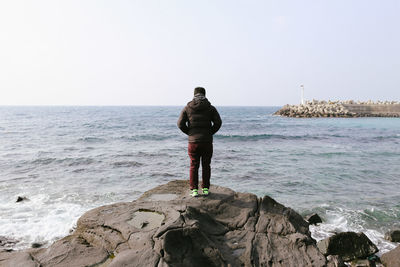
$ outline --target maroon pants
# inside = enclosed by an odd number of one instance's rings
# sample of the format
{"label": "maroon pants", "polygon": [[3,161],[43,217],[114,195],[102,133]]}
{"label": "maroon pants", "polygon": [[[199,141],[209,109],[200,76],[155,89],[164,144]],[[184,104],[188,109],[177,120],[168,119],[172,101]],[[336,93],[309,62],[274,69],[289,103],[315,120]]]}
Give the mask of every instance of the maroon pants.
{"label": "maroon pants", "polygon": [[198,189],[198,172],[201,160],[202,170],[202,188],[210,188],[210,183],[211,169],[210,165],[213,152],[213,143],[188,143],[188,152],[190,159],[190,189]]}

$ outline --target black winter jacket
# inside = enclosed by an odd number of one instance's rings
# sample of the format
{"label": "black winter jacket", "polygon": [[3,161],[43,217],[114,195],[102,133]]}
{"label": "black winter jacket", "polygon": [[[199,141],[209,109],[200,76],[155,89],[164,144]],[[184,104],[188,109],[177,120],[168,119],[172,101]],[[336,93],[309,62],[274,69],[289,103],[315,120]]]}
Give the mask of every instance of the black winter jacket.
{"label": "black winter jacket", "polygon": [[189,102],[182,111],[178,120],[177,125],[181,131],[188,135],[188,139],[190,143],[213,142],[213,135],[221,128],[222,122],[219,114],[215,107],[205,98],[201,100],[195,99]]}

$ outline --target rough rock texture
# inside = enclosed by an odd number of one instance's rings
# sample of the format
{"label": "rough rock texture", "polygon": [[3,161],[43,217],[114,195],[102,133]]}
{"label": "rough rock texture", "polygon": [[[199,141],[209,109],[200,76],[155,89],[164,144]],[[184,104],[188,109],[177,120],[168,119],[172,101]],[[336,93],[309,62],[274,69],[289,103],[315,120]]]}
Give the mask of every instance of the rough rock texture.
{"label": "rough rock texture", "polygon": [[385,239],[392,242],[400,242],[400,230],[394,230],[390,231],[386,233],[385,234]]}
{"label": "rough rock texture", "polygon": [[315,214],[312,214],[308,216],[306,216],[306,222],[307,220],[310,225],[317,225],[318,223],[322,223],[322,220],[318,214],[314,213]]}
{"label": "rough rock texture", "polygon": [[0,266],[2,267],[6,267],[10,266],[15,267],[40,267],[40,264],[36,261],[34,259],[31,254],[29,250],[21,251],[17,251],[17,252],[5,250],[1,251],[0,249]]}
{"label": "rough rock texture", "polygon": [[18,240],[13,239],[4,237],[2,236],[0,236],[0,249],[3,248],[7,248],[5,249],[13,247],[14,245],[18,243]]}
{"label": "rough rock texture", "polygon": [[371,261],[367,259],[356,259],[358,260],[353,260],[351,263],[351,267],[376,267],[376,266],[375,262]]}
{"label": "rough rock texture", "polygon": [[104,206],[88,211],[78,220],[77,229],[70,235],[56,242],[49,247],[16,252],[0,252],[0,266],[16,266],[15,261],[27,264],[22,266],[102,266],[256,266],[325,266],[327,262],[325,257],[318,249],[310,234],[307,223],[298,213],[284,206],[267,196],[261,199],[252,194],[235,192],[227,188],[215,186],[211,186],[211,194],[207,197],[192,198],[188,196],[188,181],[173,181],[148,191],[135,201]]}
{"label": "rough rock texture", "polygon": [[400,117],[400,103],[392,101],[393,102],[380,102],[382,101],[374,102],[370,101],[366,102],[355,102],[351,100],[349,101],[323,101],[314,100],[306,102],[304,105],[286,105],[273,114],[290,117],[306,118],[317,117]]}
{"label": "rough rock texture", "polygon": [[400,245],[393,250],[386,253],[382,255],[381,260],[383,264],[387,267],[400,267]]}
{"label": "rough rock texture", "polygon": [[342,232],[325,239],[318,242],[317,246],[324,255],[338,255],[342,257],[344,261],[350,261],[359,258],[365,258],[375,253],[379,250],[366,235],[362,233],[348,232]]}
{"label": "rough rock texture", "polygon": [[342,258],[338,255],[329,255],[327,258],[328,262],[327,267],[347,267],[347,266],[344,262]]}

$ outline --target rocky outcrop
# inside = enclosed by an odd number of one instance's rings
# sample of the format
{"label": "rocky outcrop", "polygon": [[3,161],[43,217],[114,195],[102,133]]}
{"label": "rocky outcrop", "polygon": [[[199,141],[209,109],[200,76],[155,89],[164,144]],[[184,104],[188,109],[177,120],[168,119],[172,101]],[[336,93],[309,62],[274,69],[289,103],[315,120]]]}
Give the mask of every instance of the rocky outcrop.
{"label": "rocky outcrop", "polygon": [[268,196],[261,198],[249,193],[238,193],[224,187],[212,186],[211,194],[206,197],[192,198],[188,196],[188,181],[173,181],[148,191],[135,201],[104,206],[88,211],[78,221],[76,230],[70,235],[56,242],[49,247],[14,252],[0,251],[0,266],[9,266],[43,266],[167,266],[326,266],[327,262],[325,257],[318,249],[310,234],[307,222],[295,211],[280,204]]}
{"label": "rocky outcrop", "polygon": [[398,247],[382,255],[381,260],[383,264],[387,267],[400,267],[400,246],[398,246]]}
{"label": "rocky outcrop", "polygon": [[338,255],[345,261],[350,261],[358,258],[362,259],[372,255],[377,252],[378,252],[378,248],[372,242],[364,233],[346,232],[342,232],[325,239],[318,242],[317,246],[324,255]]}
{"label": "rocky outcrop", "polygon": [[305,217],[306,221],[311,225],[316,225],[320,223],[322,223],[322,218],[321,220],[320,216],[316,213],[309,215]]}
{"label": "rocky outcrop", "polygon": [[400,103],[395,101],[389,102],[390,101],[380,102],[382,101],[374,102],[370,101],[366,102],[344,101],[325,101],[311,100],[313,101],[308,101],[303,105],[286,105],[274,113],[274,115],[279,115],[289,117],[307,118],[316,117],[400,117]]}
{"label": "rocky outcrop", "polygon": [[30,200],[26,197],[24,196],[18,196],[16,202],[16,203],[26,201]]}
{"label": "rocky outcrop", "polygon": [[400,242],[400,230],[393,230],[386,232],[384,237],[385,237],[386,240],[393,242]]}

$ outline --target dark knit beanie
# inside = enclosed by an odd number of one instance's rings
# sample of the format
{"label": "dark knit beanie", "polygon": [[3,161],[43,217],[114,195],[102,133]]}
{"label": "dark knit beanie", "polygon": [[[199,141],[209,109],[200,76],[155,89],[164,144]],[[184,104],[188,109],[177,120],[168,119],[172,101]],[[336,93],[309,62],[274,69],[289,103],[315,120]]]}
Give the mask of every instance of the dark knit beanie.
{"label": "dark knit beanie", "polygon": [[206,92],[204,88],[202,87],[196,87],[194,90],[194,95],[199,94],[201,94],[205,96],[206,94]]}

